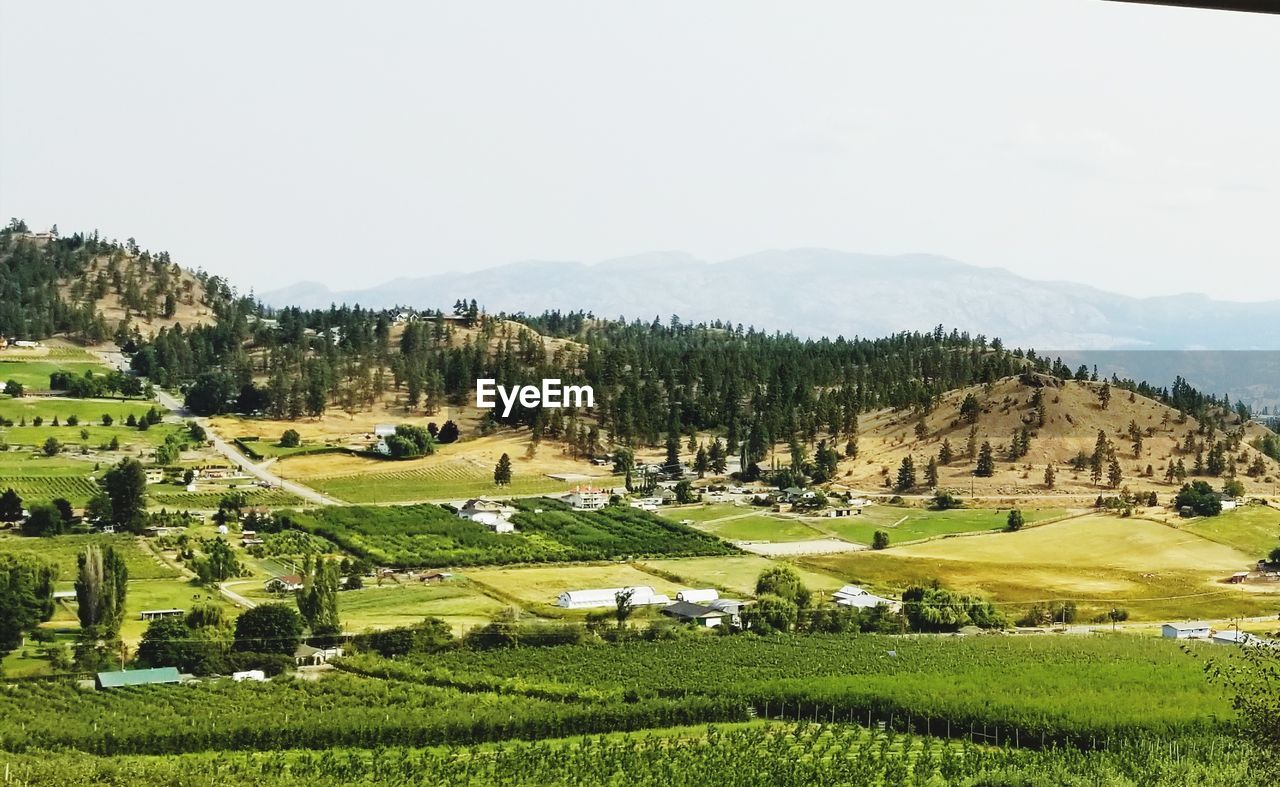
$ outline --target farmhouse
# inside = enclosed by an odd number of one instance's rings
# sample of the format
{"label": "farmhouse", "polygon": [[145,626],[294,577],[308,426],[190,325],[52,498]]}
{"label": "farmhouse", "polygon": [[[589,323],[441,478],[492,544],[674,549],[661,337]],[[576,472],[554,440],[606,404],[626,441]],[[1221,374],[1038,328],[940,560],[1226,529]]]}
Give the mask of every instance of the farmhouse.
{"label": "farmhouse", "polygon": [[860,587],[852,585],[845,585],[833,594],[833,600],[836,604],[861,609],[870,609],[882,605],[896,611],[901,607],[899,602],[874,595]]}
{"label": "farmhouse", "polygon": [[273,577],[264,583],[264,588],[267,592],[278,593],[292,592],[301,589],[303,585],[302,577],[298,575],[283,575],[281,576]]}
{"label": "farmhouse", "polygon": [[164,471],[161,469],[145,469],[145,479],[147,484],[154,484],[162,482],[164,479]]}
{"label": "farmhouse", "polygon": [[663,605],[671,604],[668,596],[657,594],[651,586],[633,586],[627,587],[567,591],[560,593],[557,599],[557,605],[563,608],[574,609],[611,607],[616,605],[618,595],[631,590],[631,605],[636,606]]}
{"label": "farmhouse", "polygon": [[734,599],[725,599],[721,598],[706,603],[706,606],[726,613],[729,617],[730,624],[736,627],[742,627],[742,622],[741,616],[744,609],[748,606],[750,602]]}
{"label": "farmhouse", "polygon": [[1172,639],[1206,639],[1210,637],[1210,625],[1205,622],[1180,622],[1178,623],[1165,623],[1162,627],[1162,637]]}
{"label": "farmhouse", "polygon": [[105,672],[98,672],[95,678],[95,687],[99,689],[116,688],[141,685],[156,684],[176,684],[181,682],[180,675],[175,667],[158,668]]}
{"label": "farmhouse", "polygon": [[459,517],[484,525],[497,533],[510,533],[515,532],[515,527],[507,518],[517,511],[512,508],[491,500],[477,498],[466,501],[459,509],[458,513]]}
{"label": "farmhouse", "polygon": [[171,608],[167,609],[144,610],[140,612],[139,620],[147,621],[170,617],[178,617],[184,615],[184,610],[176,608]]}
{"label": "farmhouse", "polygon": [[728,613],[714,608],[700,604],[681,601],[662,608],[661,613],[668,616],[709,628],[719,626],[726,622],[731,617]]}
{"label": "farmhouse", "polygon": [[314,647],[304,643],[300,643],[295,650],[293,655],[296,666],[315,666],[327,663],[329,659],[341,657],[343,653],[342,647],[334,647],[322,649]]}
{"label": "farmhouse", "polygon": [[565,499],[574,508],[578,510],[598,510],[605,507],[609,501],[609,494],[606,490],[580,486],[574,488]]}

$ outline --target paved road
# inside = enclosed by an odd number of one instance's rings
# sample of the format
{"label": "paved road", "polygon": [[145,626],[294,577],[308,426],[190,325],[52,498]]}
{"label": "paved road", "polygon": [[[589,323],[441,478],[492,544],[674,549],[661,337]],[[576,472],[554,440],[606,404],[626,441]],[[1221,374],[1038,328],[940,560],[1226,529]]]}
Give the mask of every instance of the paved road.
{"label": "paved road", "polygon": [[[165,390],[156,387],[156,397],[159,403],[169,410],[176,421],[194,420],[204,428],[213,448],[241,469],[261,481],[282,489],[316,505],[340,505],[341,503],[308,487],[282,478],[255,463],[228,442],[221,438],[211,426],[207,418],[195,415],[186,410],[184,403]],[[97,355],[107,364],[122,371],[129,371],[128,359],[120,352],[97,351]]]}
{"label": "paved road", "polygon": [[234,603],[246,609],[252,609],[257,606],[257,602],[251,600],[231,590],[229,586],[240,584],[244,584],[244,582],[230,582],[228,583],[220,583],[218,586],[220,593]]}

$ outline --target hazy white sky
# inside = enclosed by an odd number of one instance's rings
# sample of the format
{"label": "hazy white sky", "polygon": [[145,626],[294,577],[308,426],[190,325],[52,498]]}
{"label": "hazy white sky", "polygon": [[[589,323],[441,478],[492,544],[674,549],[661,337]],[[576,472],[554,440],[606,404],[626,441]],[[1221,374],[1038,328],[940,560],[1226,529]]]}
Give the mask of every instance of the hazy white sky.
{"label": "hazy white sky", "polygon": [[1195,291],[1238,300],[1280,299],[1280,100],[1280,17],[1118,4],[1090,0],[883,2],[510,2],[300,3],[48,2],[0,0],[0,214],[67,231],[95,227],[262,290],[309,278],[340,288],[531,258],[589,260],[677,248],[714,261],[773,247],[820,246],[869,253],[930,252],[1036,277],[1073,280],[1135,295]]}

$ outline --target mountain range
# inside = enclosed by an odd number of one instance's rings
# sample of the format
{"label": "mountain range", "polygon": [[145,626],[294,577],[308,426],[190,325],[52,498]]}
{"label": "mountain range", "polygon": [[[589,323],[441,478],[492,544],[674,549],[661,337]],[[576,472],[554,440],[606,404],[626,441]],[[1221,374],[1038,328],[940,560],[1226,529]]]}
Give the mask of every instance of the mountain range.
{"label": "mountain range", "polygon": [[481,270],[398,279],[363,290],[333,291],[321,283],[304,282],[260,295],[267,305],[323,308],[335,302],[368,307],[450,308],[457,298],[474,298],[488,311],[588,310],[600,316],[648,319],[724,320],[807,336],[881,336],[904,330],[926,330],[938,325],[999,337],[1008,344],[1045,351],[1124,350],[1280,350],[1280,302],[1246,303],[1218,301],[1196,294],[1137,298],[1078,283],[1031,280],[999,268],[982,267],[932,255],[874,256],[815,248],[763,252],[712,264],[679,252],[655,252],[597,263],[526,261]]}

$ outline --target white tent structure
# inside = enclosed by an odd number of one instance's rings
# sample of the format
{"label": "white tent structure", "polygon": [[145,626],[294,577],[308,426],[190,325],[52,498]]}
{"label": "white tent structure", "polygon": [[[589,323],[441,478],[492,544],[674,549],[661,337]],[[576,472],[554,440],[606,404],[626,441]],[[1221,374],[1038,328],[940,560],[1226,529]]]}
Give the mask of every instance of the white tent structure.
{"label": "white tent structure", "polygon": [[688,589],[677,592],[676,597],[678,601],[701,604],[705,604],[719,599],[718,591],[714,589]]}
{"label": "white tent structure", "polygon": [[618,595],[631,591],[631,601],[632,606],[666,605],[670,603],[670,599],[664,595],[657,594],[651,586],[633,586],[627,587],[567,591],[560,593],[557,599],[557,605],[563,608],[573,609],[611,607],[616,605]]}

